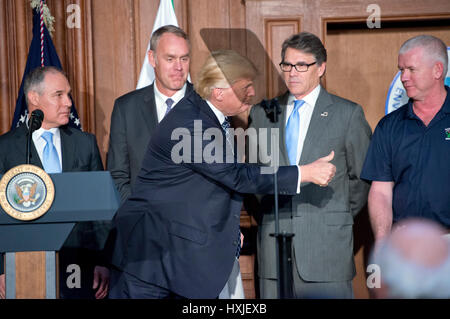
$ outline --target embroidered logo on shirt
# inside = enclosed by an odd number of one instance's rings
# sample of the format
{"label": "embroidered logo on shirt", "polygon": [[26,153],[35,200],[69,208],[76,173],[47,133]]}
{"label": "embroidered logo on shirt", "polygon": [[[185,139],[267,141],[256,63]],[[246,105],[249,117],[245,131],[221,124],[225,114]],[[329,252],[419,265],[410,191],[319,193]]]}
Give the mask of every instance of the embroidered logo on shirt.
{"label": "embroidered logo on shirt", "polygon": [[445,128],[445,133],[446,137],[445,140],[450,140],[450,128]]}

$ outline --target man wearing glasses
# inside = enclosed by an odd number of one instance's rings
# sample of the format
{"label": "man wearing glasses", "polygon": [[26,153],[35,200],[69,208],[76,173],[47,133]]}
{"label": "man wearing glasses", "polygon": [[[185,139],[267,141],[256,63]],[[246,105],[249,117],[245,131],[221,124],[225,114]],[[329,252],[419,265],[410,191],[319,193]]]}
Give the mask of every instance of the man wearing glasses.
{"label": "man wearing glasses", "polygon": [[[371,131],[360,105],[329,93],[320,85],[320,81],[325,72],[327,56],[326,50],[318,37],[310,33],[303,32],[293,35],[285,40],[282,46],[280,69],[288,91],[277,98],[281,111],[278,122],[274,123],[263,107],[257,105],[252,108],[249,120],[250,127],[259,128],[279,128],[279,165],[300,165],[302,176],[320,176],[319,162],[329,161],[336,166],[336,175],[328,185],[312,182],[301,184],[300,194],[291,196],[279,196],[280,231],[294,233],[292,253],[293,263],[294,297],[299,298],[353,298],[352,279],[355,274],[353,255],[353,219],[366,204],[369,184],[359,179],[360,173],[371,136]],[[274,222],[273,197],[263,196],[258,205],[248,210],[260,218],[258,236],[258,270],[261,298],[277,298],[276,240],[268,234],[275,232]]]}

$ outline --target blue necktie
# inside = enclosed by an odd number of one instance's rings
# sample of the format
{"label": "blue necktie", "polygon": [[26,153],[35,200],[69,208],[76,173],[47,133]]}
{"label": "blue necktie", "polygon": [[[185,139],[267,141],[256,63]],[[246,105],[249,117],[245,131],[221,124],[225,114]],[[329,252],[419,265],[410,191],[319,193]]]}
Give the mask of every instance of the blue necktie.
{"label": "blue necktie", "polygon": [[[229,130],[231,126],[230,122],[227,116],[225,119],[223,123],[221,125],[225,133],[226,139],[228,143],[232,146],[230,133]],[[236,258],[239,258],[240,254],[241,244],[240,246],[241,240],[240,231],[240,227],[238,227],[238,236],[236,253],[235,254]]]}
{"label": "blue necktie", "polygon": [[164,116],[166,116],[169,112],[171,109],[174,102],[174,100],[170,98],[169,97],[166,101],[167,108]]}
{"label": "blue necktie", "polygon": [[294,108],[288,120],[286,128],[286,144],[290,165],[297,165],[297,156],[298,142],[300,126],[300,121],[299,110],[301,106],[306,102],[302,100],[295,100]]}
{"label": "blue necktie", "polygon": [[53,143],[53,133],[46,131],[41,136],[46,142],[46,144],[43,151],[43,162],[44,170],[48,173],[60,173],[61,171],[61,167],[58,154],[56,149]]}

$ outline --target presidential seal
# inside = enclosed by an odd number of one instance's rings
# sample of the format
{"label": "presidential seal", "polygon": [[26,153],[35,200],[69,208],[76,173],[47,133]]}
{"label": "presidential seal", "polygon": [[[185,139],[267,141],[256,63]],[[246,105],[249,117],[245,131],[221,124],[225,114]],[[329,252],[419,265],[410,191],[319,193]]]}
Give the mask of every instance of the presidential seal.
{"label": "presidential seal", "polygon": [[16,219],[24,221],[28,221],[36,219],[40,217],[46,213],[53,203],[55,191],[53,182],[50,177],[45,171],[38,167],[33,165],[20,165],[11,169],[4,175],[0,181],[0,205],[7,214]]}

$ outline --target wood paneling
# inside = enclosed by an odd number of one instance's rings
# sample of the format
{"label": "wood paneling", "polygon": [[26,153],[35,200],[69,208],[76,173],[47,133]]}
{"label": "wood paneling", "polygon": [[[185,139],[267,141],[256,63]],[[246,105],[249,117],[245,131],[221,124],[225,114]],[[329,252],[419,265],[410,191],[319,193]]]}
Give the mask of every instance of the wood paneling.
{"label": "wood paneling", "polygon": [[265,78],[267,97],[272,98],[281,94],[287,89],[284,83],[281,72],[278,66],[281,61],[281,49],[284,39],[288,38],[291,35],[300,32],[301,28],[301,19],[269,19],[265,19],[265,49],[268,53],[266,56],[266,74]]}
{"label": "wood paneling", "polygon": [[329,57],[327,67],[327,88],[330,92],[341,95],[362,105],[372,130],[385,113],[385,103],[389,87],[397,72],[397,59],[398,51],[402,43],[412,37],[424,33],[434,35],[440,38],[446,43],[450,43],[450,14],[448,20],[443,20],[442,24],[435,26],[431,23],[437,19],[418,21],[417,17],[412,21],[402,20],[404,21],[387,24],[386,21],[381,29],[368,29],[365,24],[365,20],[361,23],[332,22],[333,27],[328,29],[326,40],[327,49]]}
{"label": "wood paneling", "polygon": [[45,252],[21,252],[15,254],[16,269],[16,299],[45,299],[46,293],[46,258]]}

